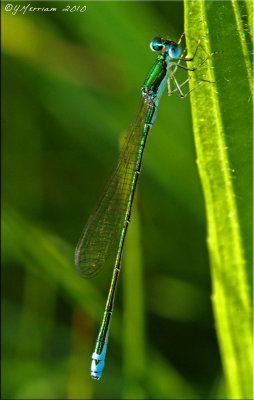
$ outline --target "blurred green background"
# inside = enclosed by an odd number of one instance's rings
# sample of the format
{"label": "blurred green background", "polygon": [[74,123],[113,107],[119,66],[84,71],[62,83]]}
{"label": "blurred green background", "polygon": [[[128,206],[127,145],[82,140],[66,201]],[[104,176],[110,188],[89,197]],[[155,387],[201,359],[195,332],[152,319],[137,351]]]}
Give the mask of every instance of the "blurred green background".
{"label": "blurred green background", "polygon": [[73,259],[74,249],[85,224],[117,159],[120,137],[128,128],[138,104],[141,86],[155,58],[149,47],[150,39],[159,35],[177,41],[183,30],[183,2],[73,2],[67,4],[87,7],[85,13],[61,11],[67,3],[57,2],[19,2],[11,5],[58,8],[57,12],[18,12],[14,15],[4,9],[8,2],[2,2],[2,167],[3,212],[2,323],[2,398],[10,399],[37,398],[49,399],[71,398],[221,398],[225,396],[210,298],[211,288],[207,250],[204,204],[196,165],[190,113],[189,99],[182,100],[176,95],[169,98],[164,94],[160,104],[156,122],[147,142],[132,222],[128,235],[112,321],[105,369],[100,382],[91,381],[89,374],[91,356],[101,320],[113,266],[108,266],[94,280],[84,281],[76,273]]}

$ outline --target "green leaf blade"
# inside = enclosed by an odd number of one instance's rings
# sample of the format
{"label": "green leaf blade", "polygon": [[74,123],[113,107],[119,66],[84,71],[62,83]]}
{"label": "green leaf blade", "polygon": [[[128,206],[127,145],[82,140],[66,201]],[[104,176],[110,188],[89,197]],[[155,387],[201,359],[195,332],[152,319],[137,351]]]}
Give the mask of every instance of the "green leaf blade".
{"label": "green leaf blade", "polygon": [[[207,64],[206,79],[217,84],[205,84],[191,93],[191,102],[194,132],[199,171],[205,199],[207,219],[208,243],[211,265],[213,292],[213,303],[217,332],[228,389],[229,398],[252,398],[252,342],[250,289],[251,285],[251,218],[252,142],[252,109],[250,100],[252,97],[251,68],[246,39],[241,22],[241,8],[236,2],[207,2],[185,1],[186,31],[187,48],[193,52],[194,48],[193,38],[197,39],[209,31],[209,35],[202,41],[202,47],[208,55],[213,51],[224,50],[223,54],[214,55]],[[192,86],[198,83],[198,73],[192,80]]]}

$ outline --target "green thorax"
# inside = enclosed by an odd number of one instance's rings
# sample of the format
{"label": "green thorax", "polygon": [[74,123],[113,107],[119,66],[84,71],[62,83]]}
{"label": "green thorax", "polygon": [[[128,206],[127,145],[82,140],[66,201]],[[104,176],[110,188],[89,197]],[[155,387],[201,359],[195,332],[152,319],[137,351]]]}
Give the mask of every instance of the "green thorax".
{"label": "green thorax", "polygon": [[158,56],[149,73],[146,78],[144,83],[142,87],[142,93],[145,98],[149,101],[153,101],[158,100],[163,90],[165,85],[169,67],[170,66],[168,62],[169,57],[166,52],[161,52]]}

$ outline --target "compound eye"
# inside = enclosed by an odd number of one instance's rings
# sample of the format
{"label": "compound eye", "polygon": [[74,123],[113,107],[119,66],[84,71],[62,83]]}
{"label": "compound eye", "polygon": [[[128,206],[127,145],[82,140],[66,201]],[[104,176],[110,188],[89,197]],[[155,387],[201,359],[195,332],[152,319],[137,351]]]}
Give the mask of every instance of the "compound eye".
{"label": "compound eye", "polygon": [[169,56],[172,58],[176,58],[180,56],[181,51],[180,46],[174,43],[172,44],[171,45],[169,49]]}
{"label": "compound eye", "polygon": [[163,39],[159,37],[155,37],[150,43],[150,49],[153,51],[160,51],[162,49],[163,43]]}

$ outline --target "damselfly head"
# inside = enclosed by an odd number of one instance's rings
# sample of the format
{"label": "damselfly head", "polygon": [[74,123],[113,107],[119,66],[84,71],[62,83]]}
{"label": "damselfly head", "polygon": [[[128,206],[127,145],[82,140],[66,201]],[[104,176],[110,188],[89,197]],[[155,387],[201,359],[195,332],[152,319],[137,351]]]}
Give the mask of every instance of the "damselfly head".
{"label": "damselfly head", "polygon": [[168,42],[170,43],[167,49],[168,53],[171,59],[172,58],[176,58],[180,56],[181,50],[180,46],[176,43],[172,41]]}
{"label": "damselfly head", "polygon": [[163,46],[164,41],[163,39],[159,37],[155,37],[155,38],[151,40],[150,45],[150,49],[153,51],[161,51]]}
{"label": "damselfly head", "polygon": [[170,58],[175,58],[180,56],[180,52],[181,52],[180,46],[176,43],[172,41],[166,40],[160,37],[155,37],[150,43],[150,47],[152,51],[161,51],[166,52],[168,53]]}

